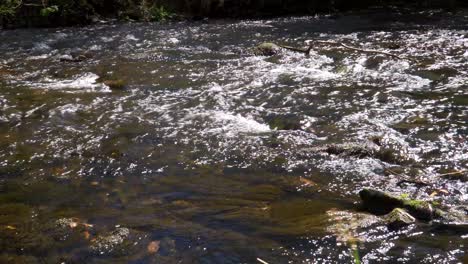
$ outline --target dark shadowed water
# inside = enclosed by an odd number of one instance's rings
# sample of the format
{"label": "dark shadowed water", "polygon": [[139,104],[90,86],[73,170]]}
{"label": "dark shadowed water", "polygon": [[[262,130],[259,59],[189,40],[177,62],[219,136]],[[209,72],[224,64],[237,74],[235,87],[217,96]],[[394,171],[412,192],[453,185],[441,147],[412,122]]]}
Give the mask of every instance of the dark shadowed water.
{"label": "dark shadowed water", "polygon": [[[333,17],[324,16],[263,20],[184,22],[169,24],[106,24],[83,28],[49,29],[21,29],[0,32],[0,263],[261,263],[257,258],[269,263],[357,263],[358,259],[365,263],[464,263],[468,234],[467,222],[449,226],[419,222],[397,231],[390,231],[380,219],[360,212],[357,192],[366,186],[429,201],[442,207],[467,206],[467,173],[440,175],[468,169],[468,13],[413,12],[406,14],[362,13]],[[250,49],[265,41],[300,47],[308,40],[335,41],[351,46],[391,52],[404,59],[355,51],[336,46],[315,44],[310,56],[287,51],[273,57],[253,56]],[[337,155],[323,151],[323,145],[347,143],[378,149],[386,155]],[[424,181],[430,186],[396,185],[402,179]],[[111,90],[109,81],[126,84]]]}

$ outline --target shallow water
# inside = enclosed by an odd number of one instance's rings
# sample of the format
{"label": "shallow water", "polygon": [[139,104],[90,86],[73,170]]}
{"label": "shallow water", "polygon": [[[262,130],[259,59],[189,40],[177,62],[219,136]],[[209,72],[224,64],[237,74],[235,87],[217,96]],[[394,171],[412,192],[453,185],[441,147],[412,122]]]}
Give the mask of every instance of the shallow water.
{"label": "shallow water", "polygon": [[[168,24],[107,24],[81,28],[49,29],[24,29],[0,32],[0,217],[2,262],[47,263],[255,263],[259,258],[269,263],[352,263],[359,257],[363,263],[455,263],[465,261],[466,224],[450,228],[421,223],[391,232],[378,219],[361,227],[357,192],[364,187],[372,187],[450,206],[467,205],[466,173],[443,178],[439,174],[468,169],[468,13],[451,14],[434,12],[402,14],[362,13],[332,17],[322,16],[261,20],[184,22]],[[335,41],[362,48],[387,51],[408,59],[398,59],[382,55],[358,52],[334,46],[316,45],[309,56],[288,51],[273,57],[253,56],[249,49],[262,42],[268,41],[303,47],[306,40]],[[392,159],[335,155],[316,150],[330,143],[353,143],[371,145],[392,152]],[[428,187],[396,186],[402,177],[432,183]],[[127,85],[122,89],[110,89],[101,79],[121,80]],[[432,194],[438,189],[445,189],[450,195]]]}

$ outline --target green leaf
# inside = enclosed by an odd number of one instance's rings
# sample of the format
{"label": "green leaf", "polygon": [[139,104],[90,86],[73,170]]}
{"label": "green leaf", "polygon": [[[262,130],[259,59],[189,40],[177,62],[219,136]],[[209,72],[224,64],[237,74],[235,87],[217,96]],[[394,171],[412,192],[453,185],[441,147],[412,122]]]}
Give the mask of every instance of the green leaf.
{"label": "green leaf", "polygon": [[46,17],[50,15],[59,11],[59,9],[57,5],[52,5],[54,6],[51,6],[41,9],[40,13],[42,17],[43,16]]}

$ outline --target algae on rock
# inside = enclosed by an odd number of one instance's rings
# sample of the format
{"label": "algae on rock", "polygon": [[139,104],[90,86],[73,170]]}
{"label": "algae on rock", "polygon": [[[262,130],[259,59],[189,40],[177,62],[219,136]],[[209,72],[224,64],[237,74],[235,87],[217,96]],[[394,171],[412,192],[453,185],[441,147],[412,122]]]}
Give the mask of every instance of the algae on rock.
{"label": "algae on rock", "polygon": [[387,222],[388,227],[391,229],[396,229],[412,224],[416,222],[416,219],[410,214],[404,210],[400,208],[395,208],[385,217]]}
{"label": "algae on rock", "polygon": [[416,200],[412,200],[405,197],[397,197],[387,193],[378,190],[370,189],[364,189],[359,192],[364,208],[370,212],[377,214],[387,214],[396,208],[403,208],[407,210],[412,216],[420,220],[429,221],[436,217],[440,217],[439,213],[433,209],[432,205],[426,201]]}

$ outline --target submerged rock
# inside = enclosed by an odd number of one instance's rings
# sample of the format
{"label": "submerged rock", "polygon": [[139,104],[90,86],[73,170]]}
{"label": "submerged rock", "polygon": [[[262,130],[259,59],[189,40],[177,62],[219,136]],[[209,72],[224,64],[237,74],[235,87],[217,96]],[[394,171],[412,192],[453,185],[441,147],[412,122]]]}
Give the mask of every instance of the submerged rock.
{"label": "submerged rock", "polygon": [[374,228],[382,224],[382,220],[378,217],[370,214],[353,212],[349,211],[332,209],[332,210],[327,211],[327,215],[331,224],[326,230],[336,236],[338,241],[341,241],[346,243],[350,242],[361,241],[365,241],[366,239],[362,231]]}
{"label": "submerged rock", "polygon": [[118,228],[113,231],[109,233],[99,236],[94,240],[92,242],[90,248],[94,253],[103,255],[124,253],[126,250],[127,244],[130,243],[129,238],[130,234],[130,230],[127,228]]}
{"label": "submerged rock", "polygon": [[332,144],[328,145],[323,148],[323,151],[329,154],[343,156],[350,156],[360,158],[370,157],[377,151],[376,148],[375,148],[368,144],[352,144],[348,143],[350,144]]}
{"label": "submerged rock", "polygon": [[53,238],[57,241],[70,241],[71,244],[74,241],[78,241],[87,240],[86,236],[90,235],[88,231],[93,228],[93,226],[82,221],[76,218],[61,218],[46,227],[45,226],[45,231],[49,236]]}
{"label": "submerged rock", "polygon": [[434,211],[434,210],[431,204],[425,201],[417,200],[413,200],[409,199],[404,196],[397,197],[386,193],[381,191],[370,189],[362,189],[359,193],[361,199],[363,203],[364,208],[370,212],[377,214],[387,214],[396,208],[403,208],[407,210],[411,215],[417,219],[426,221],[430,221],[435,217],[441,217],[442,211]]}
{"label": "submerged rock", "polygon": [[391,229],[398,229],[416,222],[416,219],[410,214],[404,210],[400,208],[396,208],[385,217],[387,222],[388,227]]}
{"label": "submerged rock", "polygon": [[267,117],[266,116],[266,120],[269,125],[271,129],[284,130],[300,130],[302,126],[301,123],[301,119],[299,116],[290,114],[285,114],[287,115],[271,115]]}
{"label": "submerged rock", "polygon": [[363,207],[370,212],[377,214],[387,214],[391,212],[394,208],[402,207],[402,201],[395,197],[381,191],[369,189],[364,189],[358,192],[363,204]]}
{"label": "submerged rock", "polygon": [[58,55],[58,60],[61,62],[81,62],[86,60],[91,56],[88,54],[82,54],[74,55],[67,54],[59,56]]}
{"label": "submerged rock", "polygon": [[110,89],[115,90],[122,90],[126,85],[125,81],[124,81],[120,79],[118,80],[107,80],[103,81],[103,85],[104,84],[110,88]]}
{"label": "submerged rock", "polygon": [[322,147],[317,147],[312,149],[313,152],[321,152],[342,157],[352,157],[360,159],[367,158],[373,158],[388,163],[403,164],[409,161],[408,157],[403,156],[398,150],[391,148],[380,146],[375,142],[364,142],[362,143],[353,143],[333,144],[329,144]]}
{"label": "submerged rock", "polygon": [[431,224],[436,228],[440,228],[444,230],[463,231],[468,230],[468,208],[465,206],[459,206],[447,209],[433,208],[432,204],[428,202],[419,200],[411,199],[406,195],[395,196],[378,190],[368,189],[364,189],[359,192],[362,201],[363,207],[368,211],[374,214],[383,215],[387,224],[390,229],[398,229],[416,222],[416,219],[423,221],[430,221],[435,220]]}
{"label": "submerged rock", "polygon": [[432,232],[453,232],[459,234],[464,234],[468,233],[468,211],[466,205],[457,206],[446,211],[442,211],[439,209],[435,209],[440,217],[434,221]]}
{"label": "submerged rock", "polygon": [[436,210],[437,215],[441,216],[440,217],[441,222],[448,225],[460,225],[468,226],[468,206],[464,205],[460,205],[449,209],[450,210],[444,211],[443,211],[439,209]]}

